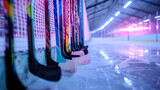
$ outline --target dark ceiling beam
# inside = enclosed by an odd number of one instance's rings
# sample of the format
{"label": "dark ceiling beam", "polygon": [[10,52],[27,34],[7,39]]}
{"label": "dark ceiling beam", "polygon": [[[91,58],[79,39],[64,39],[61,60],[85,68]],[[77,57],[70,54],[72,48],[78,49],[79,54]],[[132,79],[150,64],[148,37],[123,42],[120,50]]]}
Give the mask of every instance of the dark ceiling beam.
{"label": "dark ceiling beam", "polygon": [[93,5],[86,7],[86,9],[89,9],[96,6],[104,3],[110,0],[104,0],[102,1],[97,3]]}
{"label": "dark ceiling beam", "polygon": [[[127,19],[119,18],[114,18],[114,21],[111,23],[117,23],[115,24],[121,23],[125,23],[122,21],[125,21],[132,22]],[[101,22],[101,26],[102,25],[106,22],[102,23],[103,22],[99,21],[95,21],[97,22],[96,23],[100,23]],[[90,26],[95,25],[96,24],[91,24],[94,23],[96,22],[94,22],[90,22]]]}
{"label": "dark ceiling beam", "polygon": [[[118,20],[114,20],[116,21],[110,23],[107,27],[113,26],[119,24],[119,23],[124,24],[124,23]],[[94,28],[94,30],[100,27],[102,25],[99,24],[98,26]],[[94,27],[96,25],[90,24],[90,27]]]}
{"label": "dark ceiling beam", "polygon": [[118,20],[124,21],[133,22],[131,20],[127,18],[115,17],[115,19],[120,19]]}
{"label": "dark ceiling beam", "polygon": [[101,17],[105,15],[103,14],[95,17],[93,17],[88,19],[89,21],[94,19],[101,18],[103,18]]}
{"label": "dark ceiling beam", "polygon": [[[125,21],[132,22],[128,19],[129,18],[125,19],[119,17],[117,17],[113,19],[116,20],[117,22],[117,20],[121,22]],[[94,19],[90,19],[89,22],[91,23],[95,21],[93,21]],[[96,20],[101,21],[100,19],[102,18],[98,17],[96,19],[95,17]],[[96,22],[97,22],[98,21],[96,21]]]}
{"label": "dark ceiling beam", "polygon": [[121,14],[123,14],[129,16],[135,17],[141,19],[144,17],[140,17],[129,13],[123,12],[121,10]]}
{"label": "dark ceiling beam", "polygon": [[88,17],[93,14],[100,12],[109,8],[110,7],[106,7],[106,8],[101,9],[97,11],[91,13],[87,15]]}
{"label": "dark ceiling beam", "polygon": [[[135,17],[139,19],[142,19],[143,17],[136,16],[128,13],[122,12],[121,13],[128,16],[130,16]],[[104,16],[105,16],[105,14],[101,14],[103,15],[96,16],[88,19],[89,21],[95,19],[100,18]],[[131,21],[130,20],[126,20],[129,18],[126,19],[123,19],[119,17],[115,17],[123,20]],[[109,15],[112,16],[114,15]]]}
{"label": "dark ceiling beam", "polygon": [[152,14],[152,13],[144,10],[132,7],[128,7],[134,10],[142,12],[148,14]]}
{"label": "dark ceiling beam", "polygon": [[[110,7],[105,7],[107,8],[104,8],[95,12],[91,13],[87,15],[88,17],[93,14],[100,12]],[[136,16],[128,13],[122,12],[120,13],[130,16],[137,17],[135,18],[140,18],[141,19],[143,17]],[[149,12],[146,13],[151,14]],[[133,10],[133,7],[129,7],[132,8]],[[136,10],[138,10],[137,8]],[[134,9],[135,9],[135,8],[134,7]],[[142,11],[142,10],[141,9],[141,11]]]}
{"label": "dark ceiling beam", "polygon": [[[128,8],[138,11],[148,14],[152,14],[152,12],[149,12],[145,10],[140,9],[133,7],[129,6],[131,7],[128,7]],[[124,6],[124,4],[121,5]]]}
{"label": "dark ceiling beam", "polygon": [[[144,10],[132,7],[128,7],[137,11],[138,11],[148,14],[152,14],[152,13]],[[89,16],[102,11],[108,9],[110,7],[106,7],[106,8],[101,9],[95,12],[91,13],[86,16],[90,17]],[[136,17],[137,17],[137,16],[136,15]]]}
{"label": "dark ceiling beam", "polygon": [[160,7],[160,4],[152,2],[145,0],[139,0],[139,1],[147,3],[151,5],[153,5],[159,7]]}

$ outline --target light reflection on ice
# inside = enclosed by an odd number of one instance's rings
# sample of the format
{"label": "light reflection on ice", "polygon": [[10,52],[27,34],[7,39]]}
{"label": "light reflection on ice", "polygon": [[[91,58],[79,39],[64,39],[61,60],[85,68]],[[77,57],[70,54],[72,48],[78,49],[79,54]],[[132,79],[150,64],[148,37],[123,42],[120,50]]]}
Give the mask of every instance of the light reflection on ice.
{"label": "light reflection on ice", "polygon": [[154,63],[158,66],[160,66],[160,64],[158,63]]}
{"label": "light reflection on ice", "polygon": [[110,64],[113,64],[113,62],[114,61],[110,60]]}
{"label": "light reflection on ice", "polygon": [[119,68],[116,64],[115,69],[118,74],[120,74]]}
{"label": "light reflection on ice", "polygon": [[109,58],[107,54],[102,51],[100,51],[100,53],[103,57],[104,55],[104,57],[107,61]]}
{"label": "light reflection on ice", "polygon": [[124,81],[130,86],[132,86],[132,84],[131,80],[130,80],[126,77],[124,77]]}

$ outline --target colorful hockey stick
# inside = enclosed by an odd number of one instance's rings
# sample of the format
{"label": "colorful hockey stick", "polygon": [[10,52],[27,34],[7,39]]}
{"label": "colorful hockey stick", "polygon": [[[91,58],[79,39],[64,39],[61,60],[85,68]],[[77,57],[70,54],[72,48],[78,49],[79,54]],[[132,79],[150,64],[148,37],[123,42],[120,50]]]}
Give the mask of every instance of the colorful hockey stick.
{"label": "colorful hockey stick", "polygon": [[66,9],[65,7],[66,14],[65,12],[66,16],[65,19],[66,17],[65,21],[66,19],[66,26],[65,24],[66,31],[65,36],[66,34],[66,41],[65,39],[66,44],[66,48],[67,52],[71,52],[69,49],[69,36],[70,22],[70,0],[66,0]]}
{"label": "colorful hockey stick", "polygon": [[67,1],[64,0],[63,1],[62,6],[63,4],[62,13],[62,23],[63,27],[62,30],[63,28],[62,33],[62,40],[63,42],[62,43],[63,51],[65,54],[66,55],[69,57],[80,57],[80,55],[72,55],[70,51],[67,51],[68,46],[67,48],[66,45],[68,45],[68,40],[69,34],[68,36],[69,32],[68,34],[69,30],[69,23],[68,25],[69,21],[68,19],[67,21],[68,16],[67,18],[68,15],[66,14],[69,14],[69,9],[68,11],[66,10],[68,5],[69,5],[69,2],[66,0]]}
{"label": "colorful hockey stick", "polygon": [[72,0],[72,17],[73,21],[72,19],[73,26],[71,27],[73,27],[72,32],[72,45],[71,43],[73,51],[79,51],[80,50],[78,44],[79,46],[78,39],[78,35],[77,30],[78,32],[78,26],[77,21],[78,19],[77,14],[78,16],[77,7],[77,0]]}
{"label": "colorful hockey stick", "polygon": [[59,21],[59,29],[60,39],[61,53],[64,58],[69,59],[70,59],[71,61],[72,57],[66,54],[69,54],[65,52],[64,46],[65,36],[65,32],[63,32],[65,28],[64,25],[65,27],[64,23],[64,19],[63,14],[64,16],[63,12],[65,7],[64,2],[65,4],[65,0],[59,0],[58,4],[59,2],[59,19],[58,17]]}
{"label": "colorful hockey stick", "polygon": [[57,62],[61,63],[65,63],[66,61],[66,59],[62,56],[61,52],[61,48],[60,37],[59,26],[59,22],[58,18],[59,20],[58,13],[59,15],[58,7],[59,9],[58,4],[59,6],[58,2],[59,4],[58,0],[53,0],[54,8],[54,17],[55,23],[54,21],[55,25],[56,39],[56,44],[57,48],[56,46],[57,59],[58,57]]}
{"label": "colorful hockey stick", "polygon": [[[73,15],[74,19],[74,23],[73,21],[74,25],[73,34],[73,40],[72,41],[73,45],[72,43],[73,47],[75,47],[74,51],[75,49],[75,51],[78,50],[83,50],[83,51],[85,55],[88,54],[88,49],[87,51],[88,46],[82,46],[81,43],[82,42],[84,41],[80,40],[84,38],[84,33],[83,28],[85,27],[83,27],[83,22],[80,20],[83,20],[83,10],[82,9],[84,8],[80,9],[82,10],[82,15],[81,13],[80,16],[82,19],[79,20],[78,9],[76,0],[74,0],[74,5],[73,3],[74,7],[74,11],[73,9],[74,13],[74,17]],[[79,2],[77,3],[81,3],[80,2],[79,0],[78,0]],[[81,23],[79,22],[82,22],[82,24],[79,24]],[[81,27],[81,26],[82,25],[82,26],[82,28],[78,28]],[[81,34],[81,30],[82,32],[83,34]],[[85,2],[81,1],[82,2],[83,3]],[[79,6],[80,8],[80,4]],[[82,44],[84,44],[83,42]],[[81,4],[82,5],[84,4]],[[81,7],[84,7],[82,6]]]}
{"label": "colorful hockey stick", "polygon": [[14,18],[13,13],[13,0],[4,0],[4,5],[7,11],[6,15],[6,19],[8,19],[8,27],[6,35],[6,46],[5,57],[6,63],[5,61],[6,65],[6,77],[7,89],[9,89],[9,90],[11,89],[20,90],[18,89],[22,90],[26,89],[25,87],[20,81],[16,73],[14,59],[14,48],[13,33],[13,23],[14,19],[13,16]]}
{"label": "colorful hockey stick", "polygon": [[79,23],[80,21],[79,25],[80,23],[79,30],[79,36],[80,46],[83,47],[84,43],[84,25],[83,21],[84,23],[83,12],[83,0],[78,0],[79,2],[79,17],[80,15],[79,19],[80,17]]}
{"label": "colorful hockey stick", "polygon": [[34,33],[33,22],[34,18],[32,17],[34,17],[33,12],[33,0],[29,1],[31,0],[27,0],[27,20],[28,36],[29,52],[29,59],[28,57],[29,61],[28,59],[29,63],[29,68],[30,72],[39,77],[47,80],[54,81],[58,81],[60,79],[61,73],[60,67],[59,67],[56,65],[52,65],[46,66],[42,65],[36,60],[35,56],[35,52],[34,39]]}
{"label": "colorful hockey stick", "polygon": [[72,51],[76,51],[77,50],[75,46],[75,23],[74,14],[75,16],[74,12],[75,14],[74,9],[74,0],[71,0],[71,15],[72,23],[71,21],[72,25],[72,28],[71,33],[72,31],[71,38],[71,49]]}
{"label": "colorful hockey stick", "polygon": [[50,30],[49,25],[49,12],[47,11],[49,11],[48,7],[49,8],[48,0],[44,0],[45,4],[45,26],[46,40],[46,55],[47,65],[58,65],[58,63],[53,60],[51,56],[51,51],[50,46],[51,48],[51,43],[50,36],[51,38],[50,34],[50,32],[49,28]]}
{"label": "colorful hockey stick", "polygon": [[79,4],[80,8],[79,7],[80,19],[81,17],[80,22],[80,30],[79,28],[80,32],[80,45],[81,43],[80,47],[81,45],[81,51],[82,49],[85,55],[88,54],[88,46],[84,46],[85,41],[84,38],[85,38],[84,35],[84,0],[79,0]]}

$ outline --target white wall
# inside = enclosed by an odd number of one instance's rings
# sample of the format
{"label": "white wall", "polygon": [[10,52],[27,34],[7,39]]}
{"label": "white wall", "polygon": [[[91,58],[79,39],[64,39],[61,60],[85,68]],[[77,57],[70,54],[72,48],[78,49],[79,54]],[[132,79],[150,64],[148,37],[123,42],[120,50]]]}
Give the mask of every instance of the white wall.
{"label": "white wall", "polygon": [[[156,34],[150,34],[151,35],[131,36],[129,37],[129,41],[151,41],[153,42],[156,41],[156,38],[157,40],[160,40],[160,34],[157,34],[158,36],[156,36]],[[108,37],[108,38],[106,37],[106,38],[94,38],[94,39],[100,40],[103,39],[103,40],[108,40],[108,41],[128,41],[128,37]],[[158,38],[157,37],[158,37]]]}

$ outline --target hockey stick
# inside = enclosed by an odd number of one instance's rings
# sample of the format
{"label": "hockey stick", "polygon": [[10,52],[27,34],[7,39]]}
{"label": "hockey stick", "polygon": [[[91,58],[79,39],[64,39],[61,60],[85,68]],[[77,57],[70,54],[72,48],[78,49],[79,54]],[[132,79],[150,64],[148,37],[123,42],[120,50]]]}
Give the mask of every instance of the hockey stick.
{"label": "hockey stick", "polygon": [[49,5],[48,4],[48,0],[44,0],[45,4],[45,26],[46,40],[46,52],[45,50],[46,55],[47,65],[58,65],[58,63],[53,60],[51,56],[51,48],[50,50],[51,44],[50,36],[49,23],[49,11],[48,13],[49,9],[48,11]]}
{"label": "hockey stick", "polygon": [[33,12],[33,0],[27,0],[27,22],[28,36],[29,56],[28,60],[29,62],[29,68],[30,72],[39,77],[47,80],[54,81],[58,81],[60,79],[61,73],[60,67],[56,65],[52,65],[46,66],[42,65],[36,60],[35,56],[35,52],[34,39],[34,33],[33,22],[34,18],[32,17],[34,17]]}
{"label": "hockey stick", "polygon": [[19,90],[19,89],[22,90],[26,89],[24,85],[21,82],[18,77],[16,73],[15,67],[14,54],[14,48],[13,33],[13,20],[14,22],[13,18],[14,20],[13,16],[14,18],[13,13],[13,0],[4,0],[4,5],[7,11],[6,16],[7,21],[8,19],[8,26],[5,27],[8,27],[6,35],[6,46],[5,57],[6,63],[5,61],[6,65],[6,79],[7,89],[10,90],[12,89]]}

